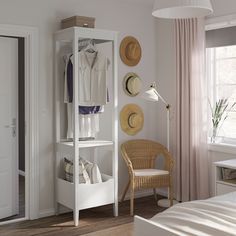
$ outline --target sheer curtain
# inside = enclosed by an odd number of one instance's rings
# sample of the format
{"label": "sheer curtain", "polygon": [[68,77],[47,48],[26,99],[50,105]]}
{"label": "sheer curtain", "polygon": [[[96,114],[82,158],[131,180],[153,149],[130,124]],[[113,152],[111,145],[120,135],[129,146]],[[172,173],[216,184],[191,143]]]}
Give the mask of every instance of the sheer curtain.
{"label": "sheer curtain", "polygon": [[175,145],[176,171],[176,196],[178,200],[183,201],[202,199],[209,197],[209,181],[207,139],[207,101],[205,71],[205,38],[204,19],[182,19],[175,21],[176,37],[177,74],[176,125]]}

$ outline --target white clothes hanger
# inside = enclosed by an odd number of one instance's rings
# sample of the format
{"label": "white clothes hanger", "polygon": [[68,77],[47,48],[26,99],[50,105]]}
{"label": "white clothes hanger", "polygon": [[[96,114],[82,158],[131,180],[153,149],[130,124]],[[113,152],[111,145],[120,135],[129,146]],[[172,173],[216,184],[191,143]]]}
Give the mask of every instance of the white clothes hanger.
{"label": "white clothes hanger", "polygon": [[97,52],[96,44],[95,46],[94,40],[91,39],[86,47],[81,50],[91,53]]}

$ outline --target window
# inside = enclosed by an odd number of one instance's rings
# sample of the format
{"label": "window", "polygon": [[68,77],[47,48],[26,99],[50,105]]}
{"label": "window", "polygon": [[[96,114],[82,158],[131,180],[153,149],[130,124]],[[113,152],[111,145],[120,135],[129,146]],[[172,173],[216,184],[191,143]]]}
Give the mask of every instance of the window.
{"label": "window", "polygon": [[[229,109],[236,100],[236,45],[231,46],[224,46],[207,48],[206,51],[207,78],[208,82],[208,93],[209,101],[212,106],[220,99],[228,99],[229,105],[225,113],[228,113],[228,117],[223,123],[220,127],[218,131],[217,136],[222,137],[223,142],[228,142],[232,141],[236,143],[236,106],[230,111]],[[212,128],[210,112],[210,104],[209,107],[209,137],[212,133]]]}

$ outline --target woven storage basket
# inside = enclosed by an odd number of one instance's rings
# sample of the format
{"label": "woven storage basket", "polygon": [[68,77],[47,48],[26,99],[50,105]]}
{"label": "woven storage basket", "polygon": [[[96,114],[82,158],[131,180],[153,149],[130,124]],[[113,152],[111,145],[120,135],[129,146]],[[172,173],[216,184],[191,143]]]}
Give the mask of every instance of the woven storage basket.
{"label": "woven storage basket", "polygon": [[73,27],[81,27],[94,28],[95,26],[95,18],[82,16],[72,16],[74,17],[67,18],[61,21],[61,28],[63,29]]}

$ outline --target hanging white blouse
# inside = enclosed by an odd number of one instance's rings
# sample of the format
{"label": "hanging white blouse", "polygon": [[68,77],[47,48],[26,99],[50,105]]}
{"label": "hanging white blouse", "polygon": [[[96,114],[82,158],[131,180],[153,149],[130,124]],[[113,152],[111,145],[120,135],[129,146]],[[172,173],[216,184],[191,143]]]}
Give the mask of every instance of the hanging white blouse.
{"label": "hanging white blouse", "polygon": [[[85,51],[81,51],[78,55],[79,65],[78,63],[79,75],[79,106],[99,106],[107,104],[107,71],[109,63],[109,59],[99,52],[90,53]],[[99,115],[92,114],[84,116],[82,115],[79,116],[80,128],[80,138],[95,137],[99,129]],[[73,126],[72,105],[69,101],[69,96],[71,96],[72,91],[68,91],[68,83],[67,79],[68,74],[65,72],[64,97],[64,102],[67,103],[67,117],[68,121],[67,134],[67,138],[73,138]],[[67,65],[70,59],[73,65],[74,58],[71,56],[67,58],[65,70],[67,73]],[[73,71],[69,72],[69,76],[73,76]],[[69,78],[69,81],[73,81],[73,78]]]}
{"label": "hanging white blouse", "polygon": [[[108,58],[100,52],[95,52],[91,53],[84,51],[78,52],[79,82],[79,105],[84,106],[98,106],[107,104],[107,72],[109,63],[108,62]],[[74,56],[71,57],[72,65],[74,62]]]}

